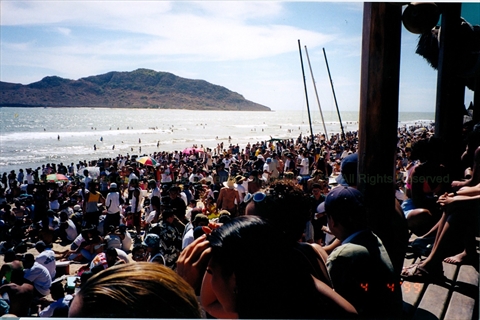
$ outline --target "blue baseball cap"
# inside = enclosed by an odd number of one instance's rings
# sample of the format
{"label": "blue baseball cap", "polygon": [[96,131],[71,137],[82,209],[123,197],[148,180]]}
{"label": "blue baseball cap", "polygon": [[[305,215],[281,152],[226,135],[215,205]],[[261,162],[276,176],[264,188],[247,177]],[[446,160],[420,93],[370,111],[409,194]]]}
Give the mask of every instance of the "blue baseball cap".
{"label": "blue baseball cap", "polygon": [[334,213],[341,213],[351,211],[363,210],[363,196],[361,192],[354,188],[346,186],[340,186],[333,189],[327,194],[324,207],[327,214]]}

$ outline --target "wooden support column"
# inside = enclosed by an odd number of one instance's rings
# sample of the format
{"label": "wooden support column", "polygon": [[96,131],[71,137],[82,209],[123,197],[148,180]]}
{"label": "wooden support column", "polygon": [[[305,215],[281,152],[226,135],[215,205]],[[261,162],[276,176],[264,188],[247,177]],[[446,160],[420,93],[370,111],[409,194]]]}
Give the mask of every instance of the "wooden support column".
{"label": "wooden support column", "polygon": [[460,28],[461,3],[445,3],[442,7],[442,19],[440,36],[439,61],[438,67],[437,88],[435,123],[435,136],[441,139],[444,147],[443,151],[445,163],[450,174],[450,179],[461,179],[463,174],[463,169],[460,165],[460,157],[464,150],[464,146],[462,143],[462,135],[463,117],[465,110],[464,104],[465,94],[465,89],[464,82],[458,75],[460,71],[457,70],[458,60],[458,52],[457,52]]}
{"label": "wooden support column", "polygon": [[365,3],[364,7],[360,95],[358,187],[365,197],[365,202],[369,216],[369,223],[372,229],[382,240],[397,270],[402,267],[405,252],[406,224],[404,217],[395,212],[395,168],[397,137],[399,94],[400,55],[401,43],[401,20],[402,8],[399,4],[383,3]]}

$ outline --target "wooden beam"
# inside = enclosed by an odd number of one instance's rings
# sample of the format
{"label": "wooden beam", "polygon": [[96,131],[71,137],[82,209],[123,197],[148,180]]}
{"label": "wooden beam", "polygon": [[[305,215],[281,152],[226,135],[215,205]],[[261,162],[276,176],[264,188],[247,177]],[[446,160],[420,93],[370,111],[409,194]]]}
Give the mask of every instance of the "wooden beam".
{"label": "wooden beam", "polygon": [[388,3],[375,3],[364,3],[360,98],[359,139],[358,188],[364,195],[371,228],[382,239],[396,269],[400,269],[403,264],[405,237],[408,238],[403,216],[399,216],[395,210],[395,170],[398,118],[401,35],[401,6]]}
{"label": "wooden beam", "polygon": [[435,122],[435,137],[440,138],[443,143],[443,151],[444,163],[449,171],[450,175],[450,179],[462,179],[464,169],[460,165],[460,159],[465,147],[462,143],[462,137],[463,117],[465,110],[464,102],[465,96],[465,90],[464,81],[459,78],[458,61],[458,45],[460,30],[461,3],[446,3],[442,5],[442,17],[440,37],[439,59],[438,70]]}

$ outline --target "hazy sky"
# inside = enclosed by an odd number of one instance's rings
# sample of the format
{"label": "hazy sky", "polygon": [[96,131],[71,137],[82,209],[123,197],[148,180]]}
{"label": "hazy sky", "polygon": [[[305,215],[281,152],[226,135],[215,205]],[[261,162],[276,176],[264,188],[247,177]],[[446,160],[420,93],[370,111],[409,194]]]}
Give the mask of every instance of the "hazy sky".
{"label": "hazy sky", "polygon": [[[265,105],[275,110],[300,110],[306,106],[297,39],[301,41],[310,107],[318,109],[304,48],[307,46],[322,108],[327,111],[335,108],[322,48],[325,48],[340,110],[359,110],[360,69],[363,2],[341,2],[207,1],[17,1],[1,0],[0,5],[1,40],[0,53],[0,81],[28,84],[54,75],[73,80],[112,71],[131,71],[141,68],[170,72],[181,77],[205,80],[242,94],[246,99]],[[418,35],[411,34],[402,25],[402,40],[400,98],[400,110],[433,112],[435,108],[436,72],[419,56],[414,53]],[[471,100],[472,93],[467,91],[467,101]]]}

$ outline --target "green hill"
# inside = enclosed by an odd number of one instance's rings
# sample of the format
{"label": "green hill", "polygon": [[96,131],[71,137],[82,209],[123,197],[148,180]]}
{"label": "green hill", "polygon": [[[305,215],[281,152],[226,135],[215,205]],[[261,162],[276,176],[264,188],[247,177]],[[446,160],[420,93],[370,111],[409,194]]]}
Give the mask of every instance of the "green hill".
{"label": "green hill", "polygon": [[26,85],[0,82],[0,106],[43,107],[97,107],[132,108],[188,109],[193,110],[229,110],[252,111],[271,111],[268,107],[246,100],[243,96],[224,87],[212,84],[202,80],[194,80],[179,77],[167,72],[158,72],[146,69],[138,69],[131,72],[110,72],[105,74],[73,80],[65,79],[55,76],[48,76],[37,82]]}

